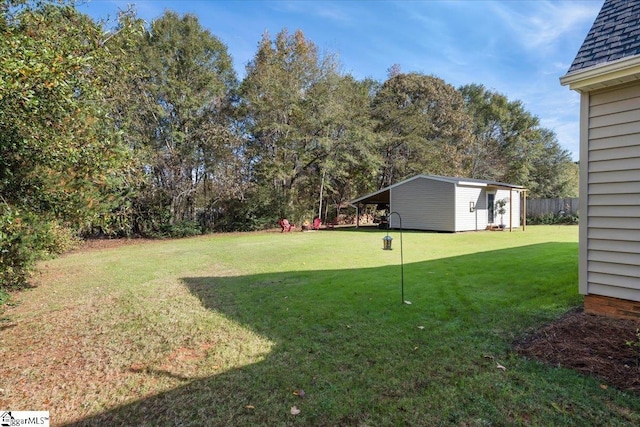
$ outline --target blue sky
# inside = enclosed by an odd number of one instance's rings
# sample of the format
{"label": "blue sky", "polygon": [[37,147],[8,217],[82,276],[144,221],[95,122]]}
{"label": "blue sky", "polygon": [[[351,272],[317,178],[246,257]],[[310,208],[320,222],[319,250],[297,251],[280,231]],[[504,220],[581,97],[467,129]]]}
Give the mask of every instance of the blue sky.
{"label": "blue sky", "polygon": [[375,0],[312,1],[220,0],[213,1],[113,0],[89,0],[78,6],[79,10],[97,19],[114,18],[119,10],[133,4],[138,16],[149,22],[158,17],[167,9],[197,15],[202,26],[226,44],[240,79],[244,76],[245,65],[255,54],[263,32],[267,30],[272,37],[286,27],[290,32],[299,29],[323,51],[337,55],[344,71],[359,79],[370,77],[384,82],[392,64],[399,64],[403,72],[418,72],[435,75],[456,87],[475,82],[505,95],[511,100],[521,100],[529,112],[539,117],[543,126],[554,131],[563,147],[569,150],[574,160],[578,160],[579,122],[579,94],[559,85],[559,77],[565,74],[603,4],[603,0],[570,0],[566,1],[524,0],[485,1],[479,0],[456,1],[418,0],[389,1]]}

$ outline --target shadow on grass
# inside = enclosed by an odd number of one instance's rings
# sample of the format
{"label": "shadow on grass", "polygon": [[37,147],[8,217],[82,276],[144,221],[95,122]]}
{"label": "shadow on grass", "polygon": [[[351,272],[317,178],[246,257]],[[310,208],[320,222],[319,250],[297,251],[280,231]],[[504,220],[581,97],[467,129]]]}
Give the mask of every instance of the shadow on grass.
{"label": "shadow on grass", "polygon": [[[206,425],[210,426],[253,425],[424,425],[465,423],[475,417],[504,422],[505,411],[531,413],[542,409],[529,406],[516,395],[496,395],[495,381],[530,382],[525,373],[512,380],[498,379],[495,364],[484,356],[508,357],[510,343],[528,330],[552,319],[581,301],[577,293],[577,243],[548,243],[405,265],[405,297],[412,305],[401,305],[399,265],[362,269],[309,271],[291,271],[235,277],[185,277],[184,283],[206,308],[214,310],[274,343],[272,350],[262,361],[202,379],[184,379],[184,385],[67,425]],[[290,407],[300,407],[300,415],[291,415]],[[293,393],[304,389],[304,398]],[[571,395],[571,384],[564,384]]]}

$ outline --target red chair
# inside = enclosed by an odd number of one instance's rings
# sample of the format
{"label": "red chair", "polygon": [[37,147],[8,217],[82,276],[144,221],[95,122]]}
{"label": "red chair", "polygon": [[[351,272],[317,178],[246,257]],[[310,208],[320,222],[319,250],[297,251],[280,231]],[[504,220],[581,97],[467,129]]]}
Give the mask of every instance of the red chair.
{"label": "red chair", "polygon": [[321,219],[319,217],[315,217],[313,221],[312,228],[315,230],[319,230],[322,223]]}
{"label": "red chair", "polygon": [[292,226],[286,218],[285,218],[278,220],[278,223],[281,228],[281,232],[290,232],[292,227]]}

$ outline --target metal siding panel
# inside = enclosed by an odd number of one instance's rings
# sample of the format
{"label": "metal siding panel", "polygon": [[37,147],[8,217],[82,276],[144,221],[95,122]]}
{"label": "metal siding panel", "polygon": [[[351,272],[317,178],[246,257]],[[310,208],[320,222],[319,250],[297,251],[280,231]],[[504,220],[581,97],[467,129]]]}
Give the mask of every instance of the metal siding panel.
{"label": "metal siding panel", "polygon": [[595,217],[590,214],[588,214],[589,227],[594,227],[604,229],[613,229],[634,230],[638,230],[638,218],[610,217]]}
{"label": "metal siding panel", "polygon": [[[454,184],[425,178],[417,178],[391,189],[391,208],[401,215],[403,228],[408,229],[440,231],[454,231]],[[398,228],[399,223],[395,214],[391,219],[390,227]]]}
{"label": "metal siding panel", "polygon": [[591,238],[588,243],[588,250],[596,250],[614,252],[625,252],[633,254],[640,254],[640,244],[636,241],[611,240],[599,239]]}
{"label": "metal siding panel", "polygon": [[619,182],[640,181],[640,169],[635,169],[633,170],[620,171],[596,172],[590,171],[588,181],[589,184],[596,183],[612,183]]}
{"label": "metal siding panel", "polygon": [[637,288],[626,286],[617,286],[617,282],[602,284],[595,282],[589,282],[589,289],[591,294],[592,294],[627,300],[632,301],[640,301],[640,293]]}
{"label": "metal siding panel", "polygon": [[[636,205],[630,206],[623,206],[619,205],[615,206],[610,205],[608,206],[592,206],[594,205],[588,207],[588,215],[591,217],[606,217],[615,218],[614,224],[617,224],[617,220],[626,219],[640,218],[640,206]],[[638,221],[634,222],[637,226]]]}
{"label": "metal siding panel", "polygon": [[611,114],[594,117],[593,114],[590,123],[590,128],[593,129],[597,128],[604,127],[626,123],[635,123],[637,116],[637,111],[635,108],[627,111],[622,112],[618,112]]}
{"label": "metal siding panel", "polygon": [[513,226],[514,228],[522,226],[522,196],[520,191],[515,191],[514,189],[513,194]]}
{"label": "metal siding panel", "polygon": [[613,271],[617,274],[621,274],[621,271],[617,269],[621,266],[625,268],[636,268],[636,272],[640,272],[636,267],[640,267],[640,254],[636,253],[618,252],[595,250],[589,250],[588,257],[591,262],[600,262],[607,266],[612,266]]}
{"label": "metal siding panel", "polygon": [[640,193],[630,194],[608,193],[610,194],[594,194],[590,195],[590,206],[640,206]]}
{"label": "metal siding panel", "polygon": [[596,128],[590,127],[590,138],[606,138],[615,136],[624,135],[636,134],[640,133],[640,122],[633,122],[629,123],[622,123],[615,125],[600,127]]}
{"label": "metal siding panel", "polygon": [[636,157],[628,156],[629,157],[618,159],[607,160],[599,161],[595,161],[591,160],[589,164],[589,171],[594,172],[621,171],[630,170],[637,170],[640,163],[640,158]]}
{"label": "metal siding panel", "polygon": [[637,193],[638,189],[640,189],[640,181],[625,181],[627,182],[608,183],[588,184],[588,194],[590,199],[593,195],[608,194],[632,194]]}
{"label": "metal siding panel", "polygon": [[[456,214],[455,231],[463,231],[484,230],[487,226],[486,201],[486,194],[482,187],[474,187],[456,186],[456,206],[455,210]],[[474,202],[475,206],[474,212],[470,212],[469,206],[469,202]]]}
{"label": "metal siding panel", "polygon": [[595,93],[591,93],[590,100],[590,105],[592,109],[596,106],[622,101],[623,100],[636,98],[640,97],[640,86],[636,84],[631,84],[619,87],[612,90],[605,90]]}
{"label": "metal siding panel", "polygon": [[[621,241],[640,242],[640,229],[634,229],[630,230],[626,229],[622,229],[600,228],[592,227],[588,229],[588,239],[610,239],[616,241]],[[584,240],[586,243],[587,239]]]}
{"label": "metal siding panel", "polygon": [[614,136],[606,138],[595,138],[592,136],[589,141],[589,146],[590,154],[595,150],[607,150],[613,148],[626,147],[638,145],[638,134],[631,134],[629,135],[624,135]]}
{"label": "metal siding panel", "polygon": [[640,275],[640,266],[636,266],[632,265],[622,264],[607,262],[593,261],[589,260],[589,268],[590,272],[594,273],[607,274],[614,276],[626,277],[635,279],[636,281],[640,283],[637,279]]}
{"label": "metal siding panel", "polygon": [[[588,103],[588,110],[581,104],[581,163],[587,167],[581,167],[581,198],[586,199],[587,208],[585,221],[581,221],[580,249],[581,253],[580,282],[581,293],[593,294],[640,301],[640,83],[582,96],[581,103]],[[585,124],[584,116],[585,110],[588,117]],[[586,280],[586,293],[584,284]]]}
{"label": "metal siding panel", "polygon": [[621,159],[625,159],[631,157],[640,158],[640,145],[629,145],[627,146],[619,147],[595,150],[590,151],[590,161],[599,161]]}
{"label": "metal siding panel", "polygon": [[[579,293],[584,295],[588,293],[588,273],[586,244],[588,240],[589,220],[588,215],[583,215],[582,219],[579,223],[579,250],[578,283]],[[591,94],[587,91],[580,94],[580,127],[579,134],[580,140],[579,157],[581,165],[588,165],[589,157],[589,133],[588,129],[589,121],[589,111]],[[588,206],[588,168],[583,166],[579,168],[579,197],[583,202],[583,206]]]}
{"label": "metal siding panel", "polygon": [[595,105],[590,108],[590,117],[592,118],[638,109],[640,104],[640,100],[636,97],[617,101],[610,102],[605,104]]}
{"label": "metal siding panel", "polygon": [[612,159],[608,160],[594,161],[595,160],[590,161],[589,168],[590,172],[596,172],[629,171],[638,170],[640,165],[640,157],[628,155],[623,158]]}
{"label": "metal siding panel", "polygon": [[[614,275],[610,274],[604,274],[596,272],[592,272],[590,275],[590,283],[596,283],[602,285],[607,285],[613,287],[625,288],[638,290],[638,283],[637,279],[631,277]],[[640,294],[637,296],[640,297]]]}

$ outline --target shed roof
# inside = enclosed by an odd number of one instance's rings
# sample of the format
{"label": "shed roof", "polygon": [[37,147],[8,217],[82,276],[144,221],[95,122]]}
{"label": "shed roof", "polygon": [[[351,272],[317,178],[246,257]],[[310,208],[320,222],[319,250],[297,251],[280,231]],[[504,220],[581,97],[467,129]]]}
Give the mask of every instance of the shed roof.
{"label": "shed roof", "polygon": [[458,185],[501,188],[524,190],[524,187],[512,184],[495,181],[456,177],[449,177],[434,175],[427,175],[421,174],[407,179],[372,193],[350,201],[351,205],[360,204],[388,204],[390,201],[390,190],[395,187],[399,186],[416,179],[423,178],[446,182]]}
{"label": "shed roof", "polygon": [[571,73],[591,67],[640,54],[640,0],[606,0],[603,5],[596,19],[577,54],[567,73]]}

